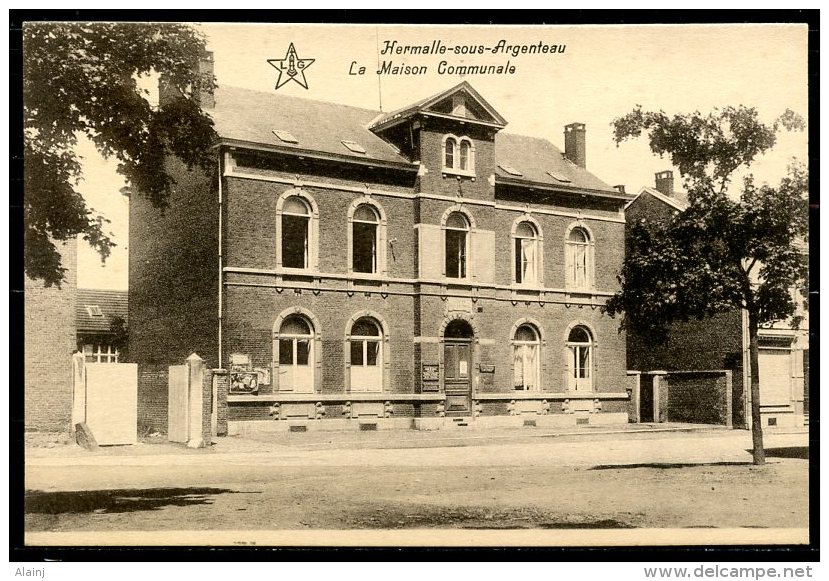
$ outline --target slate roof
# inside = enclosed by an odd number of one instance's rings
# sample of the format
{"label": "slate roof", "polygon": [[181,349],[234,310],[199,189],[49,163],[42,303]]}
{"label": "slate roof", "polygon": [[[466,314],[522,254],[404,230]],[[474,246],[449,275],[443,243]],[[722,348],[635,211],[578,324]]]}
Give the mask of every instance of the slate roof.
{"label": "slate roof", "polygon": [[[500,131],[495,137],[496,162],[498,166],[507,166],[517,170],[523,175],[515,177],[500,167],[496,167],[496,177],[514,179],[559,187],[580,188],[595,190],[602,190],[619,193],[613,188],[587,170],[576,165],[564,157],[562,151],[545,139],[514,134]],[[548,171],[571,180],[568,182],[562,182],[547,173]]]}
{"label": "slate roof", "polygon": [[[221,86],[215,92],[215,108],[206,111],[214,120],[216,132],[224,139],[285,150],[317,152],[334,155],[345,160],[374,160],[413,167],[411,162],[394,147],[367,128],[383,118],[383,113],[373,110],[227,86]],[[579,189],[598,190],[618,195],[616,190],[585,169],[579,167],[563,158],[562,151],[545,139],[518,135],[502,131],[496,134],[496,165],[509,166],[518,170],[522,175],[517,177],[496,167],[496,179],[533,183],[565,189]],[[286,143],[274,134],[274,130],[288,131],[297,139],[297,143]],[[357,142],[365,148],[366,154],[353,152],[341,143],[345,140]],[[563,183],[546,172],[551,171],[570,180]],[[430,97],[404,109],[408,110],[434,98]]]}
{"label": "slate roof", "polygon": [[[272,146],[286,149],[315,151],[356,159],[369,159],[411,165],[410,161],[403,156],[391,145],[367,129],[368,125],[378,116],[379,112],[367,109],[238,88],[223,86],[215,91],[215,108],[206,110],[214,121],[216,131],[222,138]],[[298,140],[297,144],[285,143],[273,134],[273,130],[289,131]],[[343,140],[354,141],[366,148],[366,154],[355,153],[342,144]]]}
{"label": "slate roof", "polygon": [[[111,320],[112,316],[119,316],[128,321],[128,291],[93,289],[77,289],[76,312],[76,325],[78,333],[97,333],[110,331]],[[103,316],[92,316],[86,306],[96,306],[100,307]]]}
{"label": "slate roof", "polygon": [[683,211],[688,208],[689,204],[687,200],[687,193],[675,191],[672,196],[666,195],[654,188],[645,186],[641,189],[634,199],[625,206],[625,210],[644,193],[647,193],[657,199],[679,211]]}

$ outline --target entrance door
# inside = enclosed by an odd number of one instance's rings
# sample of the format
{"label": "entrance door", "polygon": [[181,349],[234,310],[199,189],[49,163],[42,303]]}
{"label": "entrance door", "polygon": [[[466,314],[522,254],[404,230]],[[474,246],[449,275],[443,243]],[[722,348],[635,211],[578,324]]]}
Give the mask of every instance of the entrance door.
{"label": "entrance door", "polygon": [[445,410],[447,416],[458,415],[467,415],[471,413],[471,387],[473,343],[473,331],[466,321],[456,320],[449,324],[446,330],[444,338],[444,388],[446,396],[446,403]]}

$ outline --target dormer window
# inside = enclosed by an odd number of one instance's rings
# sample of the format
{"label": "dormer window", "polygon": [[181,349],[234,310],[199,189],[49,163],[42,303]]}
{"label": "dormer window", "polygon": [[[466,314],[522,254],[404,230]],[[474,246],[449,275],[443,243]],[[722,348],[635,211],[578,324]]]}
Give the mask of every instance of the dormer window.
{"label": "dormer window", "polygon": [[103,317],[103,313],[99,305],[85,305],[88,314],[92,317]]}
{"label": "dormer window", "polygon": [[551,171],[547,171],[547,174],[558,181],[564,183],[569,183],[572,181],[568,177],[558,172]]}
{"label": "dormer window", "polygon": [[273,134],[280,140],[285,143],[297,144],[298,142],[297,138],[289,132],[284,130],[272,130]]}
{"label": "dormer window", "polygon": [[363,146],[358,143],[354,141],[346,140],[341,141],[342,145],[348,149],[353,152],[362,154],[366,154],[366,150]]}
{"label": "dormer window", "polygon": [[505,172],[513,176],[522,176],[522,173],[520,171],[513,167],[508,165],[499,165],[498,167]]}
{"label": "dormer window", "polygon": [[446,135],[443,141],[443,172],[471,176],[475,176],[474,151],[474,145],[471,139],[463,136],[459,137],[452,135]]}

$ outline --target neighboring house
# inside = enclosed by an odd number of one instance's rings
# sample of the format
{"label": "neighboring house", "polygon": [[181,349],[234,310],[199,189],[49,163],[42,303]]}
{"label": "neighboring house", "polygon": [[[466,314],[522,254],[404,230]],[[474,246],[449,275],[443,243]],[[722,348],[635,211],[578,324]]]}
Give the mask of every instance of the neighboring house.
{"label": "neighboring house", "polygon": [[139,364],[139,424],[166,430],[167,408],[167,368],[196,351],[210,367],[235,370],[226,412],[232,426],[287,426],[292,420],[332,426],[370,421],[402,426],[416,425],[413,419],[442,423],[444,416],[494,423],[557,422],[561,424],[627,422],[625,338],[599,308],[617,289],[624,248],[624,206],[631,198],[586,171],[585,125],[576,123],[565,127],[564,152],[544,139],[505,133],[506,120],[466,82],[392,113],[227,87],[200,96],[202,105],[214,120],[219,135],[214,175],[188,173],[176,160],[177,186],[164,213],[152,207],[146,197],[133,193],[130,206],[130,358]]}
{"label": "neighboring house", "polygon": [[[672,325],[667,342],[654,342],[629,330],[626,353],[630,370],[649,371],[655,370],[678,371],[727,369],[732,371],[732,419],[734,427],[746,427],[750,419],[750,374],[747,317],[742,311],[737,309],[699,321],[695,320]],[[804,398],[808,403],[808,317],[797,330],[788,322],[780,322],[760,328],[759,343],[761,410],[764,426],[802,426],[804,422]],[[665,221],[687,208],[688,204],[685,194],[674,189],[674,179],[671,170],[656,173],[656,188],[643,187],[635,199],[628,204],[625,212],[629,226],[643,219],[650,221]],[[798,316],[806,316],[805,312],[798,311]]]}
{"label": "neighboring house", "polygon": [[24,276],[24,391],[24,425],[26,430],[63,432],[69,430],[72,399],[72,353],[76,346],[75,310],[77,275],[77,241],[73,239],[63,244],[55,244],[62,257],[62,265],[66,270],[64,282],[59,286],[45,287],[42,280],[33,280]]}
{"label": "neighboring house", "polygon": [[87,362],[94,363],[118,363],[120,354],[118,343],[119,339],[113,331],[112,322],[116,317],[128,322],[128,292],[115,290],[77,289],[76,314],[77,340],[78,349],[84,353]]}

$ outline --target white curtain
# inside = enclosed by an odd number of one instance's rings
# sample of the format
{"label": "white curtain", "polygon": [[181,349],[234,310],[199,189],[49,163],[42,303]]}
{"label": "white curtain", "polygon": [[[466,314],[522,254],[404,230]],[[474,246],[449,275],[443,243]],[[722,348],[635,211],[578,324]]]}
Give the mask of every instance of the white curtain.
{"label": "white curtain", "polygon": [[525,374],[525,383],[526,389],[531,390],[536,389],[536,380],[537,376],[536,363],[536,355],[537,347],[534,345],[527,345],[525,348],[525,367],[527,371]]}
{"label": "white curtain", "polygon": [[522,265],[523,270],[522,275],[522,282],[536,282],[536,241],[532,239],[521,239]]}
{"label": "white curtain", "polygon": [[519,345],[514,347],[514,387],[520,389],[524,386],[524,363],[522,354],[523,346]]}

